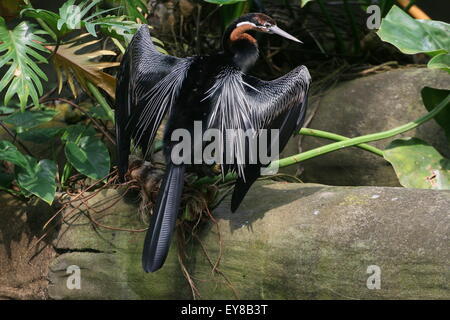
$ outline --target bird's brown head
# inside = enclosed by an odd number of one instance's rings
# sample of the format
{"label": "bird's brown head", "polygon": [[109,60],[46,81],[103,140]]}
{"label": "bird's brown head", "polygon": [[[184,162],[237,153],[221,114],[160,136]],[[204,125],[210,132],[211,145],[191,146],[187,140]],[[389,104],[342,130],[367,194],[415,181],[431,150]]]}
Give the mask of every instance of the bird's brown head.
{"label": "bird's brown head", "polygon": [[253,32],[259,32],[279,35],[285,38],[301,43],[301,41],[279,28],[276,24],[275,20],[265,14],[259,13],[249,13],[235,20],[225,31],[223,41],[223,47],[226,53],[232,57],[234,64],[244,71],[248,70],[257,61],[258,55],[258,47],[257,40],[252,35]]}
{"label": "bird's brown head", "polygon": [[224,37],[224,47],[226,48],[231,46],[235,43],[243,40],[256,45],[258,41],[248,32],[253,31],[267,33],[272,34],[276,34],[285,38],[301,43],[301,41],[279,28],[276,23],[274,19],[264,14],[260,13],[250,13],[240,17],[236,20],[229,26],[225,32]]}

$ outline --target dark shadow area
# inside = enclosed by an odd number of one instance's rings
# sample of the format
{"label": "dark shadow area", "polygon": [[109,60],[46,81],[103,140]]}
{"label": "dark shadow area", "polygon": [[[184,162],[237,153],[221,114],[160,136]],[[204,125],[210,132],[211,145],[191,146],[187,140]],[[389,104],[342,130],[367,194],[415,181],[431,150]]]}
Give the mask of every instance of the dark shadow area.
{"label": "dark shadow area", "polygon": [[[305,188],[295,188],[273,189],[269,187],[270,183],[265,184],[260,184],[253,186],[251,190],[244,200],[238,210],[234,214],[230,210],[230,198],[228,197],[218,206],[214,212],[214,217],[217,219],[229,220],[231,230],[233,231],[245,226],[250,229],[253,222],[264,218],[265,214],[269,211],[290,203],[295,200],[306,198],[322,190],[325,187],[319,186],[309,186]],[[279,198],[275,195],[279,193]]]}

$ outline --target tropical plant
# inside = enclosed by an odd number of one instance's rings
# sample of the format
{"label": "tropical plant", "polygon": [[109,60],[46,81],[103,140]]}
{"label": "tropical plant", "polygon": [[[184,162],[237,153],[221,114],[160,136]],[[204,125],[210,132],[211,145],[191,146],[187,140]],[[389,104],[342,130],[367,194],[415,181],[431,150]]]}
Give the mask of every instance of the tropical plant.
{"label": "tropical plant", "polygon": [[26,22],[22,22],[13,30],[8,30],[4,19],[0,16],[0,53],[2,54],[0,60],[0,67],[9,66],[0,82],[0,92],[7,88],[3,104],[7,105],[15,94],[19,97],[21,108],[24,109],[31,95],[34,105],[39,105],[39,96],[43,94],[43,87],[40,79],[47,80],[47,77],[42,70],[38,67],[37,63],[47,63],[47,59],[39,53],[49,51],[41,44],[46,41],[40,36],[45,32],[38,30],[33,32],[33,26]]}
{"label": "tropical plant", "polygon": [[394,6],[383,20],[380,29],[377,33],[382,40],[390,43],[395,46],[401,51],[406,54],[411,54],[424,53],[432,57],[428,63],[428,68],[439,69],[443,69],[450,73],[450,24],[439,21],[429,20],[418,20],[411,17],[398,7]]}
{"label": "tropical plant", "polygon": [[[115,78],[103,70],[119,65],[116,61],[104,61],[105,57],[114,57],[115,51],[95,47],[101,39],[111,39],[120,51],[124,51],[140,22],[147,22],[147,9],[141,0],[123,1],[123,7],[101,10],[98,6],[99,0],[79,2],[68,0],[57,13],[29,6],[22,11],[23,16],[35,20],[35,24],[24,20],[14,28],[9,30],[4,20],[0,17],[0,65],[6,72],[0,83],[0,89],[5,95],[5,105],[0,108],[0,125],[11,137],[10,141],[0,140],[0,189],[25,197],[35,195],[51,204],[57,189],[64,190],[75,170],[83,176],[100,182],[110,173],[110,156],[104,140],[114,143],[107,125],[113,123],[114,115],[109,103],[114,97]],[[397,128],[360,137],[348,138],[331,133],[307,128],[302,129],[299,133],[338,141],[327,145],[277,161],[271,166],[282,167],[347,147],[355,146],[383,157],[391,163],[396,171],[402,184],[407,187],[436,188],[449,188],[449,161],[440,155],[426,143],[415,138],[395,141],[385,150],[380,150],[366,143],[387,138],[415,128],[433,118],[450,134],[448,107],[450,98],[448,90],[425,88],[422,92],[422,97],[428,113],[421,118]],[[448,71],[448,25],[435,21],[416,21],[395,6],[387,14],[378,33],[382,39],[390,42],[406,53],[424,52],[432,56],[429,67],[438,67]],[[66,82],[74,96],[79,96],[80,90],[88,94],[97,105],[90,108],[84,108],[68,100],[43,96],[43,83],[47,78],[40,65],[51,62],[55,67],[60,92]],[[40,159],[32,154],[22,142],[42,143],[56,137],[61,138],[65,161],[59,171],[56,159]],[[57,127],[45,125],[59,116],[58,110],[46,105],[53,100],[63,101],[87,117],[88,121]],[[232,14],[242,14],[246,1],[211,1],[218,4],[230,4]],[[222,179],[206,177],[195,181],[194,185],[201,185]],[[409,41],[418,30],[428,41]],[[224,182],[235,177],[229,173]],[[417,155],[426,155],[418,161]],[[110,14],[122,11],[123,15]],[[93,41],[84,41],[93,36]]]}
{"label": "tropical plant", "polygon": [[[431,57],[427,66],[432,69],[441,69],[450,73],[450,25],[444,22],[429,20],[418,20],[411,17],[398,7],[394,6],[383,20],[380,29],[377,33],[381,39],[392,44],[405,54],[425,53]],[[445,158],[427,142],[417,138],[396,139],[385,149],[384,156],[393,166],[402,185],[406,187],[442,189],[450,189],[450,159]],[[432,111],[439,102],[446,101],[449,107],[450,90],[445,90],[426,87],[422,91],[422,100],[427,110]],[[445,131],[450,145],[450,110],[446,108],[436,115],[435,120]]]}
{"label": "tropical plant", "polygon": [[[115,143],[108,132],[107,123],[114,121],[114,115],[109,103],[114,98],[115,86],[115,78],[103,70],[119,65],[114,61],[101,61],[106,56],[116,56],[115,52],[111,50],[99,49],[100,40],[111,39],[119,49],[124,50],[132,36],[139,26],[138,21],[144,20],[145,11],[141,10],[142,2],[138,0],[133,1],[134,5],[125,4],[125,12],[132,15],[114,15],[122,8],[118,7],[102,10],[98,6],[102,0],[84,1],[77,3],[73,0],[69,0],[59,9],[58,13],[32,7],[29,1],[23,1],[22,17],[34,20],[36,24],[27,20],[20,22],[14,29],[9,29],[4,19],[0,16],[0,68],[5,69],[5,75],[0,81],[0,92],[4,93],[4,105],[0,110],[0,124],[4,132],[10,135],[12,141],[0,140],[0,188],[14,194],[27,197],[34,195],[49,203],[53,201],[57,188],[65,188],[67,182],[75,170],[85,176],[95,180],[101,180],[109,174],[111,164],[109,152],[102,138],[107,137],[110,142]],[[62,98],[50,98],[44,94],[43,81],[47,81],[47,75],[40,66],[51,62],[55,68],[60,93],[66,82],[75,97],[79,95],[80,89],[89,95],[97,105],[88,110]],[[40,159],[32,154],[24,143],[46,143],[58,136],[63,143],[65,161],[61,174],[58,174],[56,156],[52,159]],[[57,108],[44,106],[53,100],[65,101],[89,118],[87,122],[61,127],[48,126],[47,123],[59,115]]]}

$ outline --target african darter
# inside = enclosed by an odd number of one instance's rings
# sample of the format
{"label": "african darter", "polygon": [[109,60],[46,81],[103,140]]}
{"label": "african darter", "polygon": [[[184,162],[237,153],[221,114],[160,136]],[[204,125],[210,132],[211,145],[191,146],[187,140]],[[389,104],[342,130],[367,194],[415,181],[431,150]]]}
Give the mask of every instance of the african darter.
{"label": "african darter", "polygon": [[[145,240],[142,261],[145,272],[152,272],[160,269],[166,258],[180,205],[184,181],[184,174],[188,161],[178,163],[172,162],[171,153],[177,143],[171,140],[172,133],[178,128],[193,132],[195,120],[203,123],[203,130],[215,128],[223,132],[227,129],[253,130],[257,133],[263,129],[278,129],[278,146],[281,151],[293,133],[298,132],[304,121],[310,77],[308,70],[305,66],[300,66],[280,78],[270,81],[263,81],[245,73],[254,65],[258,57],[258,44],[252,33],[259,32],[278,35],[297,42],[301,41],[278,27],[273,19],[261,13],[250,13],[239,18],[226,29],[223,38],[223,52],[207,56],[180,58],[160,53],[152,42],[148,26],[141,26],[133,38],[122,60],[118,78],[116,97],[116,124],[119,178],[123,179],[128,169],[128,159],[131,139],[142,148],[144,159],[151,147],[157,131],[164,117],[168,115],[163,141],[163,150],[166,160],[166,172],[162,181]],[[238,175],[231,201],[231,208],[233,212],[237,209],[250,187],[260,175],[261,163],[246,164],[248,143],[234,146],[235,157],[243,161],[231,165],[222,163],[222,171],[234,170]],[[227,139],[219,139],[223,153],[229,147]]]}

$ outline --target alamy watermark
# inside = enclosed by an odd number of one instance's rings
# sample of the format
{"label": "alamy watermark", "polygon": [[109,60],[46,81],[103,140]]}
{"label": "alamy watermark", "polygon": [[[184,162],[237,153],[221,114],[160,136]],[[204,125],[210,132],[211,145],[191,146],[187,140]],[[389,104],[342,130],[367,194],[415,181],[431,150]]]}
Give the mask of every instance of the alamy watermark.
{"label": "alamy watermark", "polygon": [[367,19],[366,24],[367,28],[372,30],[375,29],[379,29],[381,24],[381,8],[377,5],[371,5],[367,7],[366,12],[369,16]]}
{"label": "alamy watermark", "polygon": [[67,267],[66,272],[69,275],[66,281],[66,286],[69,290],[73,290],[75,289],[80,290],[81,288],[81,270],[79,266],[75,265],[71,265]]}
{"label": "alamy watermark", "polygon": [[82,16],[82,12],[80,6],[74,5],[70,5],[62,13],[61,19],[58,20],[57,24],[57,28],[60,29],[64,23],[68,26],[69,29],[79,29],[81,25]]}
{"label": "alamy watermark", "polygon": [[367,280],[366,285],[369,290],[372,290],[377,289],[377,290],[381,289],[381,269],[379,266],[375,265],[371,265],[367,267],[366,273],[371,275],[367,278]]}
{"label": "alamy watermark", "polygon": [[[173,131],[171,137],[171,141],[175,143],[171,152],[171,162],[177,165],[182,164],[208,164],[206,165],[219,164],[234,165],[238,167],[253,164],[260,164],[267,167],[271,162],[279,159],[279,129],[262,129],[258,130],[252,129],[227,129],[223,130],[212,128],[203,131],[202,121],[195,121],[193,131],[181,128]],[[278,167],[272,165],[268,168],[261,169],[261,174],[264,175],[274,174],[278,171]]]}

